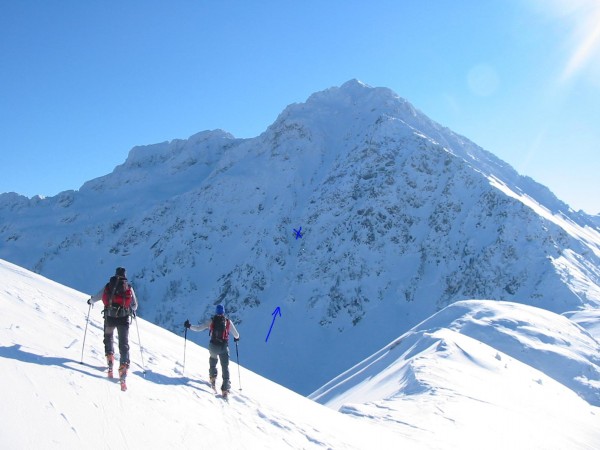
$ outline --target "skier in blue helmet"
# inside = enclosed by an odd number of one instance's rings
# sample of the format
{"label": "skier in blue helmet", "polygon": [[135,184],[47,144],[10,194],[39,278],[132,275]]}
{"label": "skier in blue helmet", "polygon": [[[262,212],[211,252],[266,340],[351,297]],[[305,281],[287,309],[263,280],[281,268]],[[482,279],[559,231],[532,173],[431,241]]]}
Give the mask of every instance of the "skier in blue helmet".
{"label": "skier in blue helmet", "polygon": [[228,395],[231,388],[229,366],[229,350],[228,341],[230,332],[233,336],[235,342],[239,341],[240,336],[234,324],[225,314],[225,310],[223,305],[220,304],[216,306],[214,317],[200,325],[192,325],[187,319],[184,324],[184,327],[193,331],[202,331],[208,329],[210,338],[208,349],[210,354],[209,361],[209,377],[212,388],[216,391],[216,380],[218,373],[217,362],[220,361],[222,372],[222,381],[221,390],[224,397]]}

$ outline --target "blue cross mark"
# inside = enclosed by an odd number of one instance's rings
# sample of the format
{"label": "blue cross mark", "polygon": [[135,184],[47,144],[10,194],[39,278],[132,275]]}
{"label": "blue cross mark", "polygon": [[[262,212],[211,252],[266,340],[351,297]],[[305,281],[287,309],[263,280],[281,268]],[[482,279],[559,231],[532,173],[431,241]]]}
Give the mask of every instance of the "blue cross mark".
{"label": "blue cross mark", "polygon": [[293,231],[295,232],[295,239],[302,238],[303,236],[301,232],[302,228],[300,226],[298,230],[294,229]]}

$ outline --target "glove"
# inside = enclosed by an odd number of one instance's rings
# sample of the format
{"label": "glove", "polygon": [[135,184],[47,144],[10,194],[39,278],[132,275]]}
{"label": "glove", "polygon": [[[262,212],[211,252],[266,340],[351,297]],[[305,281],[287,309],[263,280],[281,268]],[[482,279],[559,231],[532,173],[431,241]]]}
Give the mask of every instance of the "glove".
{"label": "glove", "polygon": [[87,304],[90,305],[92,304],[92,297],[91,297],[87,300]]}
{"label": "glove", "polygon": [[237,338],[234,337],[234,342],[237,342],[241,339],[239,337]]}
{"label": "glove", "polygon": [[185,329],[186,328],[190,328],[191,326],[190,322],[188,321],[190,320],[186,320],[184,324]]}

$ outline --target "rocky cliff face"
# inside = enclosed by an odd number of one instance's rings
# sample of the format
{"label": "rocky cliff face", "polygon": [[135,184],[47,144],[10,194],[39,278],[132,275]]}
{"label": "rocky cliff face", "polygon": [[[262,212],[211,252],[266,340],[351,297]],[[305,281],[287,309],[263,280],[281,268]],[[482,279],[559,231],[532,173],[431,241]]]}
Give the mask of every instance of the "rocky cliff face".
{"label": "rocky cliff face", "polygon": [[[29,199],[13,194],[0,195],[0,257],[81,290],[95,293],[119,265],[126,267],[142,303],[140,315],[180,334],[184,319],[201,320],[212,312],[216,303],[223,303],[242,334],[242,364],[301,393],[309,393],[352,364],[369,355],[439,309],[458,300],[475,298],[516,301],[559,312],[600,305],[600,234],[591,217],[572,211],[548,190],[464,138],[435,123],[386,88],[371,88],[355,80],[313,95],[305,103],[290,105],[261,136],[241,141],[222,131],[202,132],[188,139],[132,149],[126,162],[106,176],[88,182],[78,191],[69,191],[48,199]],[[271,313],[278,305],[282,312],[273,325]],[[187,334],[202,344],[207,336]]]}

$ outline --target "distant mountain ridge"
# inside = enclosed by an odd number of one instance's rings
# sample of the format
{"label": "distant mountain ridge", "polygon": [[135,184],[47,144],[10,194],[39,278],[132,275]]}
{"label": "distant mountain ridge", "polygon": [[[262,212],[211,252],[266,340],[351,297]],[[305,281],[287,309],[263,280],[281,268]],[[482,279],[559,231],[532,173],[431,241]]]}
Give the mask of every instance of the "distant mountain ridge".
{"label": "distant mountain ridge", "polygon": [[[189,138],[131,149],[127,160],[110,174],[85,183],[79,191],[68,191],[47,199],[0,194],[0,257],[85,292],[96,292],[118,265],[126,266],[142,301],[141,316],[178,333],[185,318],[198,321],[212,313],[215,304],[222,302],[238,325],[249,354],[246,366],[305,395],[446,305],[461,300],[482,298],[521,302],[559,313],[600,305],[600,232],[590,216],[572,211],[545,187],[516,173],[510,166],[473,143],[434,122],[387,88],[372,88],[354,79],[342,85],[312,95],[306,102],[288,106],[265,132],[253,139],[237,139],[222,130],[204,131]],[[266,342],[272,311],[279,306],[282,314]],[[297,239],[293,230],[302,226],[303,236]],[[342,355],[332,362],[329,351]],[[203,344],[206,336],[192,337]]]}

